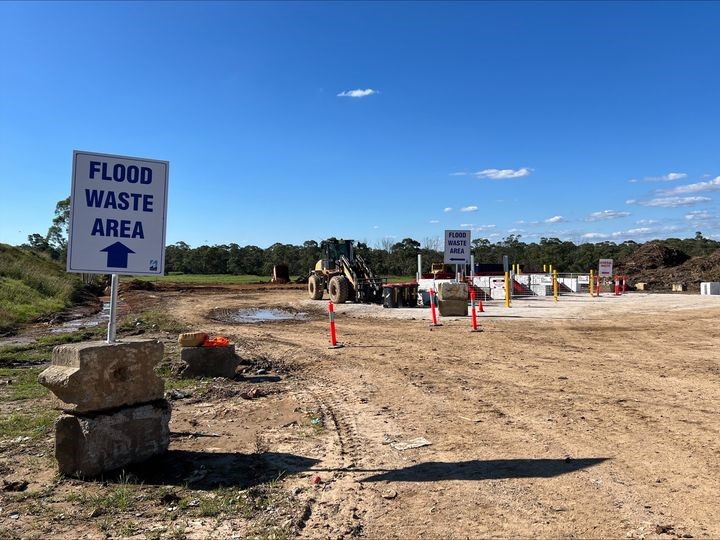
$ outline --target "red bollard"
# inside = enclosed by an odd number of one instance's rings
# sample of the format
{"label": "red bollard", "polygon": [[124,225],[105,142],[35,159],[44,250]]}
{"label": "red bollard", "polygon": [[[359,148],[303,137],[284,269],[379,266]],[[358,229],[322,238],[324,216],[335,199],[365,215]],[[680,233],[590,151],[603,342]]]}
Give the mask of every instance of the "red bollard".
{"label": "red bollard", "polygon": [[615,296],[619,296],[620,294],[620,280],[619,276],[615,276],[614,282],[615,284]]}
{"label": "red bollard", "polygon": [[598,275],[597,280],[596,293],[596,297],[600,297],[600,291],[602,282],[600,277]]}
{"label": "red bollard", "polygon": [[471,332],[478,332],[476,311],[475,304],[476,295],[475,291],[472,287],[470,291],[471,301],[471,306],[472,324],[472,328]]}
{"label": "red bollard", "polygon": [[430,288],[429,292],[430,294],[430,300],[432,319],[432,325],[430,326],[441,326],[441,324],[438,324],[437,319],[435,304],[435,293],[434,289]]}
{"label": "red bollard", "polygon": [[328,348],[340,348],[344,346],[342,344],[338,344],[335,325],[335,319],[334,306],[331,300],[328,305],[329,321],[330,325],[331,345],[332,346]]}

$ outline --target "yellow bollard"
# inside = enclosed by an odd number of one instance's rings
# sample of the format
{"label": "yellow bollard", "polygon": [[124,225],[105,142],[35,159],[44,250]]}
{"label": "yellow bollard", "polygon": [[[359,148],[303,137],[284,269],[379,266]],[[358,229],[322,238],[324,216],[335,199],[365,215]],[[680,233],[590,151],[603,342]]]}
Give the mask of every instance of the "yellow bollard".
{"label": "yellow bollard", "polygon": [[558,300],[558,287],[557,274],[557,270],[553,271],[553,289],[554,301],[557,302]]}
{"label": "yellow bollard", "polygon": [[552,264],[549,264],[548,266],[548,270],[552,275],[553,271],[553,267]]}
{"label": "yellow bollard", "polygon": [[545,264],[543,264],[543,273],[546,273],[547,271],[547,265]]}
{"label": "yellow bollard", "polygon": [[594,294],[594,272],[591,268],[590,273],[590,279],[589,277],[590,282],[589,286],[590,294],[591,298]]}
{"label": "yellow bollard", "polygon": [[511,299],[510,288],[510,277],[509,272],[505,272],[505,305],[506,309],[511,307],[511,302],[510,297]]}

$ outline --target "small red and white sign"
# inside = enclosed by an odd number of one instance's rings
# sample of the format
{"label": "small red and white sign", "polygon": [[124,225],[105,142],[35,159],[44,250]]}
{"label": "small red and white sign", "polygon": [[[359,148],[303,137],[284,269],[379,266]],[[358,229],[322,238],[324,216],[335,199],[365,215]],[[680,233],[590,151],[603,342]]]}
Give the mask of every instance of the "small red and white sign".
{"label": "small red and white sign", "polygon": [[599,259],[598,276],[600,277],[611,277],[613,274],[613,259]]}

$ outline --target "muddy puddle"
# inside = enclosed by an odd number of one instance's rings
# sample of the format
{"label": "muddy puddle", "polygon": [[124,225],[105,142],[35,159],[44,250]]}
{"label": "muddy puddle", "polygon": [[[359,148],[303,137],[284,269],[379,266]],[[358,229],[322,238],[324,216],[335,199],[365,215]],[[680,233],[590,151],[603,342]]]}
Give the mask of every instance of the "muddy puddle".
{"label": "muddy puddle", "polygon": [[229,323],[238,324],[254,324],[268,322],[299,322],[309,320],[309,314],[306,312],[275,308],[255,308],[227,309],[219,308],[211,311],[209,317],[213,320]]}

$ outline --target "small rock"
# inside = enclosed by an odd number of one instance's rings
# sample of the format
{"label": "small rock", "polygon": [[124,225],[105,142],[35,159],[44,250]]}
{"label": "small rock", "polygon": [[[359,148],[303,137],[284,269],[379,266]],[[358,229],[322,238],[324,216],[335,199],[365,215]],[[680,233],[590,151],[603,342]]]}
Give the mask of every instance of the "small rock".
{"label": "small rock", "polygon": [[259,375],[263,375],[268,373],[267,369],[261,368],[260,368],[256,370],[256,374]]}
{"label": "small rock", "polygon": [[318,475],[316,475],[312,477],[312,483],[316,485],[321,483],[322,481],[320,476]]}
{"label": "small rock", "polygon": [[200,502],[198,499],[193,499],[187,503],[189,507],[194,507],[199,506]]}
{"label": "small rock", "polygon": [[179,502],[180,498],[177,494],[170,492],[166,493],[164,493],[160,499],[161,503],[165,504],[169,504]]}
{"label": "small rock", "polygon": [[166,398],[170,400],[177,400],[186,398],[190,396],[191,392],[187,391],[183,391],[176,389],[172,389],[166,393]]}
{"label": "small rock", "polygon": [[19,513],[15,512],[14,512],[9,515],[10,519],[14,519],[15,520],[19,519]]}
{"label": "small rock", "polygon": [[88,517],[93,518],[101,516],[104,512],[103,509],[99,507],[95,507],[90,513]]}
{"label": "small rock", "polygon": [[670,534],[674,532],[674,526],[671,524],[664,525],[660,524],[656,524],[655,530],[656,534]]}
{"label": "small rock", "polygon": [[28,482],[23,480],[11,481],[3,479],[3,484],[2,491],[15,492],[20,492],[25,491],[28,485]]}
{"label": "small rock", "polygon": [[568,377],[566,376],[559,376],[558,379],[561,380],[568,380]]}
{"label": "small rock", "polygon": [[381,495],[384,499],[395,499],[398,495],[397,491],[391,489],[387,489],[382,492]]}
{"label": "small rock", "polygon": [[261,393],[257,387],[255,387],[247,391],[240,393],[240,397],[248,400],[253,399],[257,397],[261,397]]}

